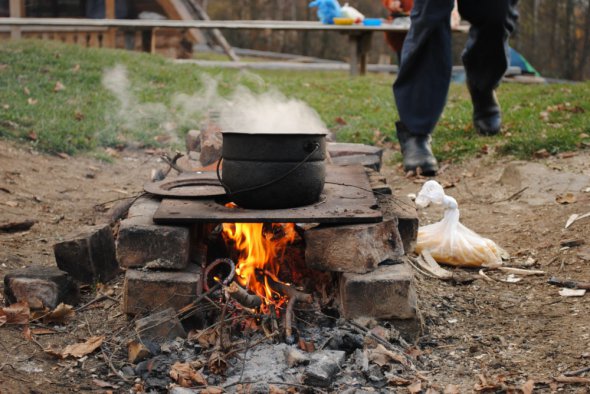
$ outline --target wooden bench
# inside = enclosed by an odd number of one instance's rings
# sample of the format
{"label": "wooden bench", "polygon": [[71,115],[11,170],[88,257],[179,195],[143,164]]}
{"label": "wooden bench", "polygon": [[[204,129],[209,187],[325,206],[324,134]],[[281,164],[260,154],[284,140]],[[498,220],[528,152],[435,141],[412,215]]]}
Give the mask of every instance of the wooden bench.
{"label": "wooden bench", "polygon": [[[79,19],[57,18],[0,18],[0,26],[40,26],[73,27],[77,26],[134,29],[141,30],[163,28],[194,29],[263,30],[323,31],[332,31],[348,35],[350,45],[349,54],[350,76],[363,75],[367,72],[367,60],[373,32],[406,32],[406,28],[399,27],[385,22],[378,26],[350,25],[329,25],[318,22],[310,21],[255,20],[193,20],[189,21],[183,20],[133,20],[111,19]],[[462,25],[454,30],[460,32],[467,32],[469,27]]]}

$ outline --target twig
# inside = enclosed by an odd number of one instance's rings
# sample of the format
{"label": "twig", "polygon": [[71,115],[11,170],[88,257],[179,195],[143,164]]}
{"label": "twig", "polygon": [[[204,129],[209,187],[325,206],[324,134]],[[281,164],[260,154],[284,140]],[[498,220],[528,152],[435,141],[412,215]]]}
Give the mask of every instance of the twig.
{"label": "twig", "polygon": [[74,310],[75,312],[79,312],[83,310],[89,306],[93,304],[104,300],[110,298],[108,295],[102,295],[94,298],[94,299],[79,307]]}
{"label": "twig", "polygon": [[508,201],[511,201],[517,198],[525,191],[530,187],[526,186],[514,193],[510,196],[506,198],[498,200],[492,202],[492,204]]}
{"label": "twig", "polygon": [[225,288],[228,295],[242,306],[248,308],[255,308],[259,307],[262,303],[262,299],[258,295],[252,294],[242,287],[235,282],[232,282],[229,286]]}
{"label": "twig", "polygon": [[[306,389],[315,390],[321,393],[326,392],[322,390],[317,388],[317,387],[300,384],[299,383],[279,382],[270,381],[265,383],[275,385],[280,385],[297,387]],[[224,390],[225,389],[241,384],[254,384],[259,382],[253,381],[237,381],[223,386]]]}
{"label": "twig", "polygon": [[575,376],[585,373],[590,371],[590,367],[584,367],[586,368],[577,369],[579,370],[565,372],[563,375],[568,377]]}
{"label": "twig", "polygon": [[169,165],[169,167],[165,174],[166,176],[170,171],[170,169],[173,169],[179,173],[183,173],[187,171],[183,169],[177,165],[177,160],[184,156],[181,152],[176,152],[175,156],[171,159],[167,154],[161,155],[161,159]]}
{"label": "twig", "polygon": [[590,282],[574,281],[570,281],[562,280],[558,278],[554,277],[551,277],[548,281],[547,283],[553,285],[567,288],[578,289],[583,289],[590,290]]}
{"label": "twig", "polygon": [[117,376],[123,380],[127,383],[128,383],[132,382],[120,373],[116,369],[112,363],[111,358],[107,356],[103,349],[101,347],[101,352],[105,360],[113,373]]}

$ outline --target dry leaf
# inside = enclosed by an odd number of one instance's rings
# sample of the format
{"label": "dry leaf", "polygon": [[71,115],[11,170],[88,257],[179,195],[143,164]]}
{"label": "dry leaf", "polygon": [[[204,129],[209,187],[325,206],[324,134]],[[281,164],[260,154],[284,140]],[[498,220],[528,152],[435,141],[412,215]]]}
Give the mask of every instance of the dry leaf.
{"label": "dry leaf", "polygon": [[30,331],[34,335],[45,335],[54,334],[58,333],[54,330],[45,328],[34,328]]}
{"label": "dry leaf", "polygon": [[407,387],[409,392],[409,393],[414,394],[420,393],[422,389],[422,385],[420,381],[416,381]]}
{"label": "dry leaf", "polygon": [[342,117],[336,117],[334,121],[338,124],[343,126],[348,124],[347,123]]}
{"label": "dry leaf", "polygon": [[57,81],[53,89],[54,92],[58,92],[64,90],[65,88],[65,86],[59,81]]}
{"label": "dry leaf", "polygon": [[269,384],[269,394],[286,394],[287,392],[287,391],[271,384],[270,386]]}
{"label": "dry leaf", "polygon": [[532,394],[534,389],[534,381],[532,380],[527,380],[523,385],[520,390],[524,393],[522,394]]}
{"label": "dry leaf", "polygon": [[557,203],[562,204],[568,204],[575,203],[577,200],[576,196],[571,192],[566,192],[568,193],[558,195],[555,200]]}
{"label": "dry leaf", "polygon": [[207,382],[203,375],[198,372],[188,363],[184,363],[176,362],[171,367],[170,373],[170,377],[175,381],[182,387],[192,387],[196,384],[197,385],[206,386]]}
{"label": "dry leaf", "polygon": [[82,120],[86,117],[85,116],[82,112],[78,111],[76,111],[74,116],[77,121],[81,121]]}
{"label": "dry leaf", "polygon": [[224,393],[224,390],[222,388],[215,386],[210,386],[200,391],[199,394],[220,394]]}
{"label": "dry leaf", "polygon": [[33,105],[37,104],[38,100],[31,97],[30,96],[27,100],[27,102],[29,105]]}
{"label": "dry leaf", "polygon": [[408,385],[412,383],[411,381],[405,378],[395,375],[391,374],[393,375],[386,375],[388,382],[389,385],[398,386],[404,386]]}
{"label": "dry leaf", "polygon": [[218,351],[214,351],[210,356],[208,363],[208,367],[210,371],[214,374],[219,375],[224,375],[226,371],[228,366],[223,354]]}
{"label": "dry leaf", "polygon": [[23,335],[26,340],[30,341],[34,338],[32,338],[32,333],[29,325],[28,324],[23,327]]}
{"label": "dry leaf", "polygon": [[449,384],[445,387],[443,394],[458,394],[460,393],[459,388],[457,385]]}
{"label": "dry leaf", "polygon": [[30,95],[30,89],[29,91],[28,87],[24,87],[23,90],[24,94],[28,96]]}
{"label": "dry leaf", "polygon": [[429,388],[427,389],[425,394],[439,394],[439,393],[436,389],[432,388]]}
{"label": "dry leaf", "polygon": [[135,341],[131,341],[127,344],[128,352],[128,361],[133,364],[135,364],[149,357],[151,353],[147,347],[142,343]]}
{"label": "dry leaf", "polygon": [[42,318],[45,323],[63,323],[74,316],[75,314],[73,307],[64,303],[60,303],[55,309]]}
{"label": "dry leaf", "polygon": [[80,70],[80,66],[79,64],[75,64],[72,69],[72,72],[76,73],[77,72]]}
{"label": "dry leaf", "polygon": [[385,348],[383,345],[379,344],[375,349],[370,349],[368,357],[370,361],[380,366],[383,366],[391,363],[391,361],[395,361],[403,365],[407,364],[405,357],[401,354],[396,353]]}
{"label": "dry leaf", "polygon": [[64,359],[70,356],[77,358],[79,358],[91,353],[97,349],[101,346],[105,338],[104,336],[94,336],[89,338],[86,342],[69,345],[61,351],[51,348],[45,349],[45,352],[58,357]]}
{"label": "dry leaf", "polygon": [[101,388],[115,388],[115,386],[111,383],[98,379],[93,379],[92,381],[94,384],[95,385]]}
{"label": "dry leaf", "polygon": [[208,329],[204,330],[200,330],[192,331],[188,334],[188,341],[197,341],[202,347],[206,349],[211,347],[215,345],[218,337],[217,332],[213,329]]}
{"label": "dry leaf", "polygon": [[111,287],[105,284],[99,283],[98,283],[96,287],[97,292],[101,295],[112,296],[116,295],[115,294],[115,290]]}
{"label": "dry leaf", "polygon": [[27,302],[22,301],[11,305],[7,307],[0,308],[0,326],[7,324],[16,324],[20,325],[24,324],[28,324],[30,319],[30,310],[29,306]]}

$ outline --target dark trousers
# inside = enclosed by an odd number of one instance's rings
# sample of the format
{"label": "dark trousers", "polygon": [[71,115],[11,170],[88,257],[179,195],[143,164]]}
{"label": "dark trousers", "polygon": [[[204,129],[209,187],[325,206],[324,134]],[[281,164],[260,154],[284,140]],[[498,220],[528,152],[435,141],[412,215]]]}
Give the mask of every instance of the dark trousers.
{"label": "dark trousers", "polygon": [[[401,63],[398,76],[393,86],[393,90],[400,118],[413,135],[428,135],[432,132],[443,110],[448,93],[452,69],[450,15],[454,5],[454,0],[415,0],[411,15],[412,24],[403,46]],[[518,16],[516,9],[517,0],[458,0],[460,16],[471,24],[468,39],[462,57],[468,82],[477,89],[482,90],[494,89],[499,83],[509,64],[509,54],[508,39],[514,29]]]}

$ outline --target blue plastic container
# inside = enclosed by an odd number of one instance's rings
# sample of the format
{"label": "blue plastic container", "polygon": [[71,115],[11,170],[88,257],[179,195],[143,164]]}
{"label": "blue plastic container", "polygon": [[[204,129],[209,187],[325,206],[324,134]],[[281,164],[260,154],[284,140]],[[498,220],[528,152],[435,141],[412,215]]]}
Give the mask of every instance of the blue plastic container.
{"label": "blue plastic container", "polygon": [[382,20],[377,18],[365,18],[363,21],[363,25],[368,26],[379,26],[382,24]]}

